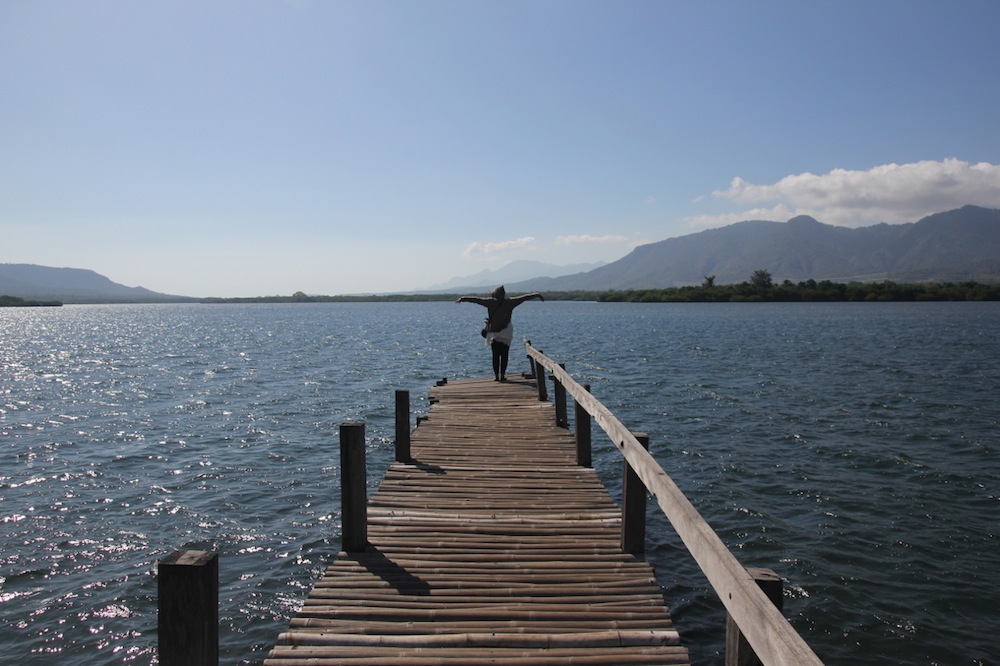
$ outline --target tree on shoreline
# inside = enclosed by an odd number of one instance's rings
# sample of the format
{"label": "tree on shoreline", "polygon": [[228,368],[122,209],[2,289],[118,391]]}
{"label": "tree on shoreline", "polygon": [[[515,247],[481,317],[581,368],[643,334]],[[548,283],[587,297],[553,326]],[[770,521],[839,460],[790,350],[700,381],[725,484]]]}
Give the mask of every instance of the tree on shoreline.
{"label": "tree on shoreline", "polygon": [[773,285],[773,278],[770,272],[764,269],[759,269],[752,274],[750,280],[750,284],[755,287],[761,289],[771,288]]}

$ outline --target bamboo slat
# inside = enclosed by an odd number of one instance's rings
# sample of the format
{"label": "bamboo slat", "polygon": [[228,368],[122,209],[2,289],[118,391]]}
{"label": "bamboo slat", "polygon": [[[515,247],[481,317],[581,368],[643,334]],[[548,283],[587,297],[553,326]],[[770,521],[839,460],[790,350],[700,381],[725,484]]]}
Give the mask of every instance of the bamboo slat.
{"label": "bamboo slat", "polygon": [[514,664],[522,666],[577,664],[687,664],[688,656],[671,621],[650,565],[620,549],[621,514],[593,470],[577,466],[574,436],[556,425],[552,403],[539,402],[533,381],[518,379],[505,383],[477,379],[445,384],[432,390],[430,413],[411,434],[411,462],[393,464],[368,504],[368,547],[364,552],[342,553],[326,570],[265,661],[266,666],[357,664],[406,666],[412,664]]}
{"label": "bamboo slat", "polygon": [[467,647],[494,647],[523,648],[655,646],[680,644],[677,631],[613,631],[582,632],[571,634],[532,633],[512,634],[480,633],[391,636],[377,635],[361,635],[326,632],[312,632],[299,630],[281,634],[280,639],[285,645],[337,645],[348,646],[375,645],[381,647],[428,647],[432,646]]}

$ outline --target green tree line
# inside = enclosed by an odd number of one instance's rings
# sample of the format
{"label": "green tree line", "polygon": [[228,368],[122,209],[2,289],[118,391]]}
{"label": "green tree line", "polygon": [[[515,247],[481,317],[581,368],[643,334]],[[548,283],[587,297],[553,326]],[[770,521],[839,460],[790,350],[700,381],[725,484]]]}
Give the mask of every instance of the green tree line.
{"label": "green tree line", "polygon": [[822,281],[808,280],[796,283],[785,281],[779,284],[746,282],[730,285],[707,285],[662,289],[613,291],[596,294],[596,300],[607,302],[850,302],[873,301],[1000,301],[1000,285],[973,282],[947,283],[898,283],[891,281],[864,283],[839,283],[826,280]]}
{"label": "green tree line", "polygon": [[[616,302],[848,302],[871,301],[1000,301],[1000,284],[985,284],[972,281],[939,283],[853,282],[848,283],[809,280],[793,283],[789,280],[775,284],[767,271],[756,271],[747,282],[718,286],[711,275],[700,285],[658,289],[553,291],[544,293],[546,300]],[[453,301],[460,294],[401,294],[334,296],[309,296],[300,291],[290,296],[272,296],[249,298],[212,298],[201,301],[207,303],[276,303],[343,302],[392,302]]]}

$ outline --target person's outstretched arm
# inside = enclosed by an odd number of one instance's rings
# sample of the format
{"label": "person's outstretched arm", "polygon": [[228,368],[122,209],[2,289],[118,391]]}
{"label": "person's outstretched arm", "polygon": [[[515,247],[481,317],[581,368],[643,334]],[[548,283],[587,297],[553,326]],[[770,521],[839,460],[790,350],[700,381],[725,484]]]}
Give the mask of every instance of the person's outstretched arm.
{"label": "person's outstretched arm", "polygon": [[463,296],[458,298],[455,302],[458,303],[469,302],[481,305],[487,308],[492,299],[488,299],[479,297],[471,296]]}
{"label": "person's outstretched arm", "polygon": [[545,300],[542,294],[537,292],[526,294],[516,297],[508,298],[508,300],[513,301],[515,306],[529,300],[536,299],[543,301]]}

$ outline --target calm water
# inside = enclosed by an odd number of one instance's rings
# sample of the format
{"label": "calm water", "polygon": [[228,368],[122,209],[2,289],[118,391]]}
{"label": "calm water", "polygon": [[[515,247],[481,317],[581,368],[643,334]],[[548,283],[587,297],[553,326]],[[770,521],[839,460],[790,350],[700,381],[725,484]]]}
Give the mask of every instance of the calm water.
{"label": "calm water", "polygon": [[[487,375],[489,358],[479,336],[482,308],[449,303],[375,304],[100,306],[0,310],[0,662],[24,664],[147,664],[154,660],[156,636],[155,562],[179,547],[219,551],[222,663],[259,663],[321,570],[339,551],[337,427],[344,420],[366,420],[372,490],[392,458],[394,389],[409,388],[414,412],[426,412],[426,392],[436,379]],[[523,305],[515,315],[516,337],[529,337],[603,400],[630,427],[650,433],[653,453],[745,565],[771,567],[786,580],[785,613],[826,663],[991,664],[1000,661],[996,631],[1000,617],[1000,473],[997,394],[1000,389],[1000,304],[633,305],[537,302]],[[698,664],[721,664],[723,609],[654,505],[647,548],[684,639]],[[596,465],[616,496],[621,461],[596,431]],[[515,371],[527,365],[514,348]]]}

